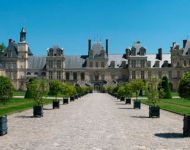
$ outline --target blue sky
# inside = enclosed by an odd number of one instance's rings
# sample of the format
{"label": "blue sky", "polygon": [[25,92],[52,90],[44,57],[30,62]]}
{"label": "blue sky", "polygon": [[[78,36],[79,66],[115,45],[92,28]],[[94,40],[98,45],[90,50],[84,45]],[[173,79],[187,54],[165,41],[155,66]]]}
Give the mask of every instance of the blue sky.
{"label": "blue sky", "polygon": [[69,54],[73,55],[80,54],[87,54],[87,42],[88,38],[95,40],[101,40],[103,43],[105,38],[109,38],[109,52],[112,53],[120,54],[124,53],[126,47],[130,47],[135,41],[140,40],[149,53],[156,53],[158,48],[163,47],[164,52],[168,52],[172,42],[175,41],[181,45],[183,39],[190,38],[190,0],[6,0],[0,0],[1,4],[0,11],[0,42],[4,42],[7,46],[8,39],[11,38],[17,41],[19,40],[19,33],[22,26],[26,27],[27,33],[27,40],[32,50],[35,55],[46,55],[47,51],[47,48],[56,45],[65,48],[65,54]]}

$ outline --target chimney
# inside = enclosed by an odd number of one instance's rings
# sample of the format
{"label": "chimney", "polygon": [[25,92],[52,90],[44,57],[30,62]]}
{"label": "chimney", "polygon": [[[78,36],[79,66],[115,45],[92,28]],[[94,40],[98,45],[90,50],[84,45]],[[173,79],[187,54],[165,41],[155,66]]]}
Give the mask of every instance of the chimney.
{"label": "chimney", "polygon": [[91,49],[91,39],[89,39],[88,42],[88,51],[92,50]]}
{"label": "chimney", "polygon": [[108,56],[108,39],[106,39],[106,53]]}
{"label": "chimney", "polygon": [[188,40],[183,40],[183,48],[185,48],[187,41]]}
{"label": "chimney", "polygon": [[159,59],[162,60],[162,48],[159,48],[158,51]]}

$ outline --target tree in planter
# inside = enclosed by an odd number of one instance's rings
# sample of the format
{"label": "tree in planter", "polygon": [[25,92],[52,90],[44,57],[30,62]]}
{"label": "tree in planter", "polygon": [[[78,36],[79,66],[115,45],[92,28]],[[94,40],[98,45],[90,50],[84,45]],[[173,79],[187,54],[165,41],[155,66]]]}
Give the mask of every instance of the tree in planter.
{"label": "tree in planter", "polygon": [[[9,99],[13,97],[14,89],[14,87],[10,79],[6,77],[0,76],[0,102],[4,103],[2,104],[6,104],[6,103]],[[7,117],[5,114],[4,116],[0,116],[0,134],[1,136],[7,134],[7,128],[8,130],[7,123]]]}
{"label": "tree in planter", "polygon": [[32,78],[30,78],[26,84],[27,90],[25,94],[25,98],[33,98],[32,93],[31,94],[30,90],[28,90],[29,88],[28,87],[32,81],[36,80],[36,78],[34,77]]}
{"label": "tree in planter", "polygon": [[158,89],[159,84],[159,80],[156,78],[152,78],[150,82],[147,83],[146,90],[146,94],[148,98],[149,108],[149,117],[153,117],[154,116],[159,117],[160,115],[160,109],[158,105],[157,107],[157,103],[159,100],[159,87]]}
{"label": "tree in planter", "polygon": [[118,91],[118,95],[121,97],[128,98],[126,100],[126,104],[129,103],[130,104],[131,103],[132,91],[131,85],[132,84],[129,83],[119,86]]}
{"label": "tree in planter", "polygon": [[44,100],[43,96],[47,96],[48,90],[49,89],[48,86],[48,82],[45,80],[39,80],[36,79],[32,80],[32,81],[28,83],[27,88],[27,89],[31,95],[35,103],[34,102],[33,113],[34,117],[39,117],[43,116],[43,106],[45,99]]}
{"label": "tree in planter", "polygon": [[178,91],[180,97],[189,99],[190,97],[190,72],[186,72],[180,80],[179,84]]}
{"label": "tree in planter", "polygon": [[163,98],[168,99],[172,98],[171,93],[171,92],[168,80],[167,76],[164,76],[162,79],[161,83],[160,84],[160,89],[162,90],[163,88]]}
{"label": "tree in planter", "polygon": [[13,94],[15,89],[10,79],[6,77],[2,76],[0,76],[0,102],[4,103],[5,104],[9,99],[13,97]]}
{"label": "tree in planter", "polygon": [[59,108],[59,100],[57,99],[58,95],[61,94],[62,90],[62,83],[60,81],[56,80],[52,80],[50,83],[49,88],[49,95],[51,96],[55,96],[56,98],[56,99],[53,100],[53,110],[55,108]]}
{"label": "tree in planter", "polygon": [[134,93],[135,93],[136,99],[137,100],[141,90],[143,90],[145,88],[145,84],[143,80],[139,79],[134,80],[130,81],[131,88]]}

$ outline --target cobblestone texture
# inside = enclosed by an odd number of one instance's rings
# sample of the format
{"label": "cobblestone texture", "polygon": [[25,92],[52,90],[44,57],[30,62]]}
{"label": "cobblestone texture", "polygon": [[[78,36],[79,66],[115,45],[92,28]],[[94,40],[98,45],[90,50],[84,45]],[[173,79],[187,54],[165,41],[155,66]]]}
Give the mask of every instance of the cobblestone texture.
{"label": "cobblestone texture", "polygon": [[182,138],[183,117],[175,114],[164,111],[161,111],[161,117],[158,119],[152,119],[148,118],[148,107],[143,105],[141,110],[136,110],[132,109],[132,105],[124,105],[124,102],[120,102],[114,98],[107,94],[93,93],[86,96],[67,105],[61,105],[60,109],[51,110],[51,105],[45,107],[49,109],[44,110],[44,118],[31,118],[32,110],[30,110],[8,116],[9,133],[7,135],[0,137],[0,150],[151,150],[173,150],[190,149],[190,138]]}

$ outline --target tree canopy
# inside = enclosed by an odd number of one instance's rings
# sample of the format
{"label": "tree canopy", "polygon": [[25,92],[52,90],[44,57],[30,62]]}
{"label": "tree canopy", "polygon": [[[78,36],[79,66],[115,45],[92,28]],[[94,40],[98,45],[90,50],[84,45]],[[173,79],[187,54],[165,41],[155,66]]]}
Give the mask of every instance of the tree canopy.
{"label": "tree canopy", "polygon": [[178,90],[179,96],[183,98],[190,98],[190,72],[186,72],[180,80]]}

